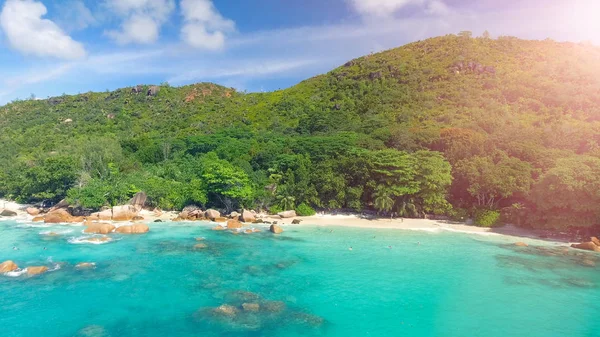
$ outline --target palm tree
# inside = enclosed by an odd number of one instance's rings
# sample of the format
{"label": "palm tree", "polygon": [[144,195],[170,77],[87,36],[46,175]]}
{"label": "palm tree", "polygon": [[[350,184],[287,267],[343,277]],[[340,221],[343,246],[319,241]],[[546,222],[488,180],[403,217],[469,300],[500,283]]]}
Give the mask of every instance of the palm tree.
{"label": "palm tree", "polygon": [[378,186],[373,194],[374,204],[375,208],[380,212],[388,212],[392,209],[394,204],[394,200],[390,196],[390,190],[382,186]]}
{"label": "palm tree", "polygon": [[279,206],[284,210],[293,210],[295,207],[295,197],[294,197],[290,195],[278,195],[277,198]]}

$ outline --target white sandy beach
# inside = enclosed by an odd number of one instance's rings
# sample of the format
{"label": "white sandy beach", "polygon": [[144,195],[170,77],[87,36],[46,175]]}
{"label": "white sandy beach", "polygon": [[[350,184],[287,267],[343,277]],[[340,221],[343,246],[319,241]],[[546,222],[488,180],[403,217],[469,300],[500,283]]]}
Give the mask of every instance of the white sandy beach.
{"label": "white sandy beach", "polygon": [[[370,218],[362,217],[357,214],[329,214],[325,213],[312,216],[281,219],[279,216],[272,215],[268,215],[263,218],[267,221],[276,221],[284,227],[301,226],[353,227],[356,228],[379,229],[416,230],[436,232],[437,231],[448,231],[469,234],[492,235],[498,235],[510,237],[513,239],[525,238],[534,239],[540,239],[539,234],[529,230],[510,225],[507,225],[500,228],[487,228],[457,223],[451,223],[443,221],[424,219],[398,218]],[[177,217],[179,212],[163,212],[161,216],[156,216],[153,211],[143,210],[139,213],[145,219],[144,223],[151,223],[157,220],[168,222]],[[31,218],[24,210],[30,205],[25,205],[1,199],[0,200],[0,210],[5,209],[11,210],[18,213],[18,218]],[[292,224],[292,220],[301,220],[300,224]],[[545,239],[545,241],[554,241]]]}

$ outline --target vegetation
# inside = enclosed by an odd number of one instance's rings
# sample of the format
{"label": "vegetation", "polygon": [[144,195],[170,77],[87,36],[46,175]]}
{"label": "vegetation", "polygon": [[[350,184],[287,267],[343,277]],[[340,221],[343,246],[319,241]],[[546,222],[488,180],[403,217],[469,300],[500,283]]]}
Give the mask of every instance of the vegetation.
{"label": "vegetation", "polygon": [[57,200],[66,197],[72,202],[93,208],[124,202],[140,189],[148,193],[150,205],[168,209],[179,209],[189,204],[232,210],[244,207],[275,210],[295,209],[302,214],[310,214],[312,209],[343,209],[420,217],[430,214],[474,217],[480,225],[491,226],[497,222],[500,211],[506,221],[540,227],[590,226],[600,223],[599,198],[600,177],[600,49],[588,45],[545,41],[525,41],[510,37],[474,39],[469,32],[412,43],[400,48],[356,59],[329,73],[305,81],[289,89],[266,93],[242,93],[217,85],[204,83],[176,88],[165,85],[157,87],[141,86],[102,93],[89,93],[38,100],[17,101],[0,108],[0,196],[23,201]]}

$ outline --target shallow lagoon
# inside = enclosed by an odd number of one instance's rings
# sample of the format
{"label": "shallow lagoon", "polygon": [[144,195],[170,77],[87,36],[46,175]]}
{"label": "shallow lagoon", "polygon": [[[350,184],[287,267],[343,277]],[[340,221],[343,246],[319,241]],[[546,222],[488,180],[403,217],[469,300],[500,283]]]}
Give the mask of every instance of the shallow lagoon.
{"label": "shallow lagoon", "polygon": [[[13,259],[19,266],[36,265],[61,266],[58,270],[35,277],[0,277],[0,325],[3,336],[145,336],[487,336],[525,336],[530,337],[575,336],[600,336],[600,254],[578,252],[538,242],[542,247],[515,247],[512,239],[500,236],[469,235],[461,233],[314,227],[308,226],[289,228],[279,237],[267,232],[234,235],[228,232],[210,231],[210,224],[151,224],[151,233],[137,236],[111,236],[117,240],[106,244],[76,244],[83,228],[74,226],[32,227],[28,223],[0,222],[0,260]],[[240,309],[235,317],[216,315],[211,308],[227,303]],[[259,312],[244,312],[240,307],[243,302],[259,303]],[[78,271],[74,266],[80,262],[96,262],[96,269]],[[197,237],[205,237],[206,249],[194,249]],[[60,235],[47,236],[50,230]]]}

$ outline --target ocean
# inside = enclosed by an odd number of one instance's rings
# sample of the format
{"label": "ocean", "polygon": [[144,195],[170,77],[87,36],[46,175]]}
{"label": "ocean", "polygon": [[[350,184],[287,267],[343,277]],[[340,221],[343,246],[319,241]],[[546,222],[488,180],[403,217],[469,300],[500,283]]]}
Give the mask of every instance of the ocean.
{"label": "ocean", "polygon": [[[0,261],[12,260],[22,267],[46,265],[52,271],[35,276],[0,275],[0,337],[34,337],[83,336],[87,337],[244,336],[376,336],[518,337],[600,336],[600,254],[569,249],[555,244],[529,240],[530,247],[517,247],[512,237],[429,231],[304,226],[284,227],[284,234],[274,235],[263,226],[262,232],[249,234],[212,231],[210,223],[150,223],[150,233],[139,235],[109,235],[113,241],[101,244],[88,243],[79,226],[50,226],[4,220],[0,224]],[[96,263],[94,268],[78,269],[74,266],[81,262]],[[201,242],[207,247],[193,247]]]}

